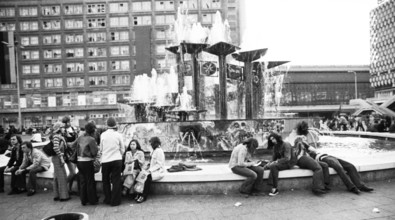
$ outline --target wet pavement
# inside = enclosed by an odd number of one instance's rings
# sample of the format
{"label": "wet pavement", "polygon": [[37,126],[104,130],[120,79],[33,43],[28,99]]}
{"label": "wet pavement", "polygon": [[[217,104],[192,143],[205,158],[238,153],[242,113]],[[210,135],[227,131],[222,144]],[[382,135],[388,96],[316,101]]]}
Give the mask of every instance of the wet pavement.
{"label": "wet pavement", "polygon": [[0,219],[6,220],[11,219],[40,219],[57,214],[71,212],[82,212],[88,214],[90,219],[178,219],[182,220],[207,219],[294,219],[395,219],[395,179],[383,181],[371,182],[367,184],[375,189],[372,193],[363,193],[356,195],[346,191],[344,186],[333,188],[329,194],[321,196],[315,196],[308,190],[295,190],[281,191],[276,197],[262,196],[245,197],[236,193],[225,195],[152,195],[145,203],[139,204],[125,198],[121,205],[116,207],[111,207],[103,204],[82,206],[78,197],[74,196],[68,202],[54,202],[52,192],[40,190],[36,195],[28,198],[25,194],[13,195],[7,195],[8,187],[5,193],[0,193]]}

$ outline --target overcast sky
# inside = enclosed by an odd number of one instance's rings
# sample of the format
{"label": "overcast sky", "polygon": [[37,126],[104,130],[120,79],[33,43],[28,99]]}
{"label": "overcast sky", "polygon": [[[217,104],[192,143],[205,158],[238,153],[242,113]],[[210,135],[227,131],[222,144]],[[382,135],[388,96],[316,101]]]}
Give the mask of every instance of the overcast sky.
{"label": "overcast sky", "polygon": [[245,5],[240,6],[241,23],[240,24],[242,33],[241,44],[242,48],[269,48],[267,55],[270,60],[290,60],[292,65],[357,65],[361,64],[368,65],[370,53],[370,33],[369,22],[370,12],[377,4],[377,0],[241,0]]}

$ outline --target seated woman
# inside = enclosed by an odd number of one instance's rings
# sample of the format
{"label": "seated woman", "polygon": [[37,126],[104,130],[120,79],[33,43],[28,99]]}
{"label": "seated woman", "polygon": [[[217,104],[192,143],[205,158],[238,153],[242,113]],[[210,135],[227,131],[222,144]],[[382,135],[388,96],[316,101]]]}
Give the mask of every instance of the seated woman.
{"label": "seated woman", "polygon": [[272,161],[265,166],[270,169],[270,175],[269,173],[268,183],[272,188],[268,196],[275,196],[279,193],[278,188],[278,181],[279,171],[284,170],[290,169],[297,163],[296,155],[292,148],[291,144],[282,140],[282,137],[276,133],[271,133],[268,137],[268,149],[273,149],[272,157]]}
{"label": "seated woman", "polygon": [[325,162],[328,166],[334,168],[337,173],[344,183],[349,191],[356,194],[360,194],[360,191],[369,192],[373,191],[373,189],[365,185],[361,180],[358,171],[354,165],[346,161],[324,153],[319,153],[313,146],[308,146],[307,150],[308,150],[309,155],[317,161],[321,162]]}
{"label": "seated woman", "polygon": [[[4,171],[5,173],[10,172],[11,174],[11,191],[7,195],[18,194],[26,191],[26,179],[25,175],[17,175],[15,174],[16,172],[19,168],[22,163],[23,159],[23,152],[21,147],[22,139],[19,135],[13,134],[12,134],[10,139],[12,147],[11,154],[10,158]],[[0,170],[1,173],[3,171],[1,170]]]}
{"label": "seated woman", "polygon": [[141,170],[141,168],[145,162],[144,152],[143,151],[141,147],[141,146],[137,140],[133,139],[134,140],[131,140],[127,148],[126,149],[124,156],[124,162],[125,168],[128,168],[129,164],[132,169],[127,173],[129,174],[125,174],[125,170],[124,173],[125,179],[123,185],[124,187],[122,193],[124,196],[128,194],[132,194],[133,192],[132,191],[135,180],[137,176]]}
{"label": "seated woman", "polygon": [[[137,194],[135,198],[136,202],[141,203],[145,201],[147,197],[150,192],[150,188],[152,181],[160,180],[164,177],[165,171],[165,155],[163,150],[161,147],[161,140],[157,137],[152,137],[150,140],[151,147],[153,148],[153,152],[151,154],[151,159],[149,164],[143,166],[143,170],[139,174],[135,181],[142,180],[142,181],[135,184],[135,190]],[[143,184],[142,186],[138,186],[139,184]]]}
{"label": "seated woman", "polygon": [[264,168],[258,165],[258,161],[250,161],[255,151],[258,146],[258,141],[253,138],[249,138],[238,145],[233,149],[229,163],[229,167],[230,167],[233,173],[243,176],[248,178],[244,182],[239,189],[239,193],[250,195],[257,195],[262,190],[263,184],[263,176]]}
{"label": "seated woman", "polygon": [[28,173],[29,173],[28,186],[28,191],[27,196],[31,196],[35,194],[36,192],[37,185],[36,184],[36,178],[37,180],[36,174],[42,172],[43,172],[49,169],[51,165],[51,162],[49,158],[41,151],[37,149],[33,148],[32,143],[30,142],[23,142],[21,145],[22,150],[24,153],[23,160],[21,165],[15,174],[18,175],[22,175]]}

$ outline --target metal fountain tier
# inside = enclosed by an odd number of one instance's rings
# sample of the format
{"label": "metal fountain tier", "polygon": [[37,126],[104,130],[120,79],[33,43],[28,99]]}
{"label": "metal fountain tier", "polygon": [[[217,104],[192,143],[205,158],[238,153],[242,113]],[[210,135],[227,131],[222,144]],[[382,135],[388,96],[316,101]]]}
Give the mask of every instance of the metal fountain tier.
{"label": "metal fountain tier", "polygon": [[224,42],[219,42],[209,47],[205,48],[204,51],[218,56],[219,60],[219,98],[221,119],[227,119],[227,105],[226,96],[227,92],[226,81],[226,56],[236,51],[236,49],[240,49],[240,48],[231,44]]}
{"label": "metal fountain tier", "polygon": [[[202,52],[204,48],[205,48],[209,45],[207,44],[195,43],[189,43],[183,42],[178,45],[166,48],[166,50],[167,50],[177,55],[177,62],[180,63],[184,63],[183,61],[184,59],[183,54],[191,54],[192,60],[192,66],[193,72],[192,76],[193,86],[193,90],[194,96],[193,96],[195,108],[199,108],[200,104],[200,94],[199,87],[200,89],[199,75],[198,66],[197,55]],[[183,80],[179,80],[180,84],[179,87],[179,91],[181,91],[182,87]],[[179,73],[179,79],[183,79],[183,76],[180,70]],[[181,61],[183,62],[178,62]]]}
{"label": "metal fountain tier", "polygon": [[246,51],[241,51],[237,53],[232,54],[232,57],[238,61],[244,62],[245,79],[246,91],[245,101],[246,115],[246,119],[253,119],[253,110],[252,89],[252,79],[253,81],[252,72],[252,63],[253,61],[258,59],[265,55],[268,49],[264,48],[265,49],[261,49]]}

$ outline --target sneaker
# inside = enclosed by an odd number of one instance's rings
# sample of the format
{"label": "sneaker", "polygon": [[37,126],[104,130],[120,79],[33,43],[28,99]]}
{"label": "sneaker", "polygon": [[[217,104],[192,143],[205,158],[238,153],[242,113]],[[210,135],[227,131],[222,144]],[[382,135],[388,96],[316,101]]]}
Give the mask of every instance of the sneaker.
{"label": "sneaker", "polygon": [[274,188],[273,188],[269,194],[269,196],[275,196],[279,193],[278,189]]}

